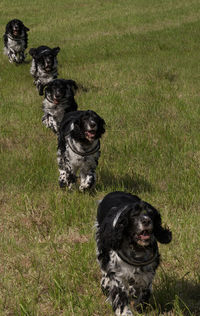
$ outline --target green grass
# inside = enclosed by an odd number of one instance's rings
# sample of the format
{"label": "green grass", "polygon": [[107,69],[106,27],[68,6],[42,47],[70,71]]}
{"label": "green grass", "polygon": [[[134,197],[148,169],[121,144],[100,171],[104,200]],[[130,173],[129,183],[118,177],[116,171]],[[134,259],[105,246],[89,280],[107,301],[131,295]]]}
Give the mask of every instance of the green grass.
{"label": "green grass", "polygon": [[199,54],[200,4],[198,0],[109,0],[75,0],[43,1],[33,0],[27,4],[26,0],[0,1],[0,31],[3,36],[6,23],[13,18],[20,18],[29,29],[29,48],[41,45],[60,46],[61,50],[58,56],[59,66],[59,77],[77,80],[88,92],[79,91],[76,100],[81,110],[93,109],[106,120],[107,129],[101,143],[102,152],[97,171],[97,182],[95,195],[80,194],[76,187],[71,193],[61,191],[58,186],[58,171],[56,159],[56,137],[42,125],[42,98],[38,95],[29,71],[31,58],[27,55],[27,62],[21,66],[11,65],[3,54],[0,59],[0,210],[0,274],[0,315],[53,316],[57,315],[110,316],[112,312],[100,289],[100,270],[96,261],[94,231],[97,203],[106,193],[116,190],[124,190],[137,194],[160,210],[164,221],[173,232],[172,244],[159,246],[163,259],[153,285],[153,295],[149,307],[150,315],[200,315],[200,246],[199,222],[200,134],[199,119],[200,111],[199,72]]}

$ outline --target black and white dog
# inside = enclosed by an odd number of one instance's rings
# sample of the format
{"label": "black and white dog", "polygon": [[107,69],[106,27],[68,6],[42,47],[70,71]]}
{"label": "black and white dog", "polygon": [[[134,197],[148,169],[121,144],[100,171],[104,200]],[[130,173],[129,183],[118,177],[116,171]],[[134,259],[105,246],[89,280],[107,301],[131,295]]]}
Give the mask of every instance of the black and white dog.
{"label": "black and white dog", "polygon": [[76,111],[78,106],[74,98],[74,96],[78,87],[75,81],[71,80],[59,79],[55,79],[47,84],[45,88],[45,97],[43,103],[43,108],[44,114],[42,118],[42,121],[45,126],[51,129],[56,133],[57,133],[61,122],[65,114],[72,111]]}
{"label": "black and white dog", "polygon": [[23,23],[23,22],[17,19],[12,19],[14,20],[9,21],[6,26],[5,33],[3,36],[4,46],[4,54],[8,56],[10,63],[22,63],[25,59],[25,49],[27,48],[28,42],[28,36],[27,32],[30,30]]}
{"label": "black and white dog", "polygon": [[100,155],[100,139],[105,130],[105,122],[98,114],[90,110],[85,111],[76,111],[67,113],[61,123],[58,140],[58,150],[57,157],[60,175],[59,178],[59,184],[61,188],[66,187],[71,188],[72,184],[76,182],[76,174],[79,169],[80,173],[80,183],[79,190],[82,191],[94,187],[96,180],[96,169]]}
{"label": "black and white dog", "polygon": [[96,234],[97,250],[97,256],[102,272],[101,287],[104,293],[108,298],[116,315],[130,316],[133,315],[129,305],[132,300],[135,304],[135,308],[145,308],[145,303],[148,304],[152,288],[152,282],[157,268],[160,262],[160,257],[157,242],[165,244],[169,243],[172,238],[172,234],[168,228],[162,228],[161,217],[158,211],[152,206],[138,197],[129,193],[117,191],[107,194],[99,204],[97,214],[97,230]]}
{"label": "black and white dog", "polygon": [[40,46],[37,48],[30,48],[29,53],[32,57],[32,63],[30,71],[31,74],[34,78],[34,82],[39,92],[39,95],[43,95],[43,89],[45,85],[54,79],[56,79],[58,75],[57,68],[58,63],[57,60],[57,55],[61,48],[57,47],[56,47],[52,49],[46,46]]}

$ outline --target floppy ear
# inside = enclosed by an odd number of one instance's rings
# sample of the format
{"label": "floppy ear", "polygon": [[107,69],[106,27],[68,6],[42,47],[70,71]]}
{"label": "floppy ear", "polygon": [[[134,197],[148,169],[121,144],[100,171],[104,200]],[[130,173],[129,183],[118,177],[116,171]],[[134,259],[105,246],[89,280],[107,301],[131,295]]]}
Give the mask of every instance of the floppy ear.
{"label": "floppy ear", "polygon": [[27,33],[29,31],[29,27],[28,29],[25,25],[24,28],[24,29]]}
{"label": "floppy ear", "polygon": [[44,93],[45,97],[47,97],[47,93],[50,91],[50,87],[51,81],[49,85],[48,83],[43,86],[42,86],[41,90],[42,94],[40,95],[43,95]]}
{"label": "floppy ear", "polygon": [[58,47],[56,47],[52,49],[52,53],[54,56],[58,56],[57,55],[60,50],[60,48]]}
{"label": "floppy ear", "polygon": [[146,203],[145,203],[147,207],[148,212],[151,217],[153,221],[154,229],[154,235],[158,242],[165,244],[167,244],[171,242],[172,238],[172,233],[168,228],[164,227],[162,227],[162,222],[160,213],[153,207],[150,204]]}
{"label": "floppy ear", "polygon": [[110,208],[112,209],[108,212],[113,212],[114,210],[114,218],[112,218],[112,221],[110,220],[106,227],[106,229],[103,229],[102,237],[104,238],[103,243],[108,245],[110,250],[111,249],[115,250],[120,249],[122,240],[123,240],[124,233],[129,224],[128,213],[131,211],[132,207],[128,205],[121,209],[119,209],[116,207]]}
{"label": "floppy ear", "polygon": [[36,49],[35,48],[31,48],[29,51],[29,53],[34,59],[36,56]]}
{"label": "floppy ear", "polygon": [[[42,83],[39,87],[39,95],[42,96],[43,96],[44,92],[45,87],[46,89],[47,84],[42,85]],[[46,91],[45,90],[45,92],[46,92]],[[46,94],[45,95],[46,97]]]}
{"label": "floppy ear", "polygon": [[105,123],[104,118],[103,120],[100,116],[98,120],[99,120],[99,122],[98,127],[99,125],[98,132],[97,133],[100,138],[101,136],[101,135],[105,133]]}
{"label": "floppy ear", "polygon": [[118,219],[113,232],[112,244],[112,248],[115,250],[119,249],[120,248],[123,237],[124,232],[126,229],[128,225],[128,218],[126,216],[127,214],[128,213],[123,211],[121,215],[119,217],[119,219]]}
{"label": "floppy ear", "polygon": [[78,89],[78,87],[75,81],[73,80],[68,79],[70,80],[65,80],[66,85],[67,89],[69,86],[71,91],[72,91],[73,95],[75,95],[75,94]]}
{"label": "floppy ear", "polygon": [[9,32],[11,29],[11,21],[7,23],[9,24],[6,25],[6,32]]}
{"label": "floppy ear", "polygon": [[[117,248],[117,244],[119,243],[119,240],[116,240],[116,226],[118,218],[120,215],[121,214],[120,210],[118,215],[118,208],[116,207],[112,207],[108,212],[107,216],[104,219],[101,223],[100,226],[99,231],[98,246],[102,251],[103,252],[109,252],[113,247],[114,245],[114,248]],[[100,204],[99,207],[101,207]],[[114,217],[113,215],[114,212]],[[113,226],[114,224],[114,228]]]}
{"label": "floppy ear", "polygon": [[167,228],[163,228],[161,225],[155,232],[155,236],[158,242],[165,244],[167,244],[171,242],[172,238],[172,232]]}

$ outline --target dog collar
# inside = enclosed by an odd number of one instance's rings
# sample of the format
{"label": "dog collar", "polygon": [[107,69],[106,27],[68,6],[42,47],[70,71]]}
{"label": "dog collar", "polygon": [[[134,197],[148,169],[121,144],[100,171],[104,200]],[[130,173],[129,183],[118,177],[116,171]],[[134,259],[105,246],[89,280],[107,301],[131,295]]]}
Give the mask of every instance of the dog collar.
{"label": "dog collar", "polygon": [[71,138],[68,138],[68,144],[71,150],[76,154],[83,157],[89,156],[97,152],[98,150],[99,152],[100,146],[100,142],[99,139],[97,145],[93,150],[86,152],[81,152],[77,150],[74,146],[71,141]]}
{"label": "dog collar", "polygon": [[150,264],[155,261],[155,259],[159,257],[159,255],[157,251],[155,253],[149,260],[143,261],[138,260],[134,259],[129,260],[129,258],[125,256],[122,252],[118,251],[117,250],[117,254],[120,258],[122,260],[128,264],[134,266],[140,267],[141,266],[145,266]]}

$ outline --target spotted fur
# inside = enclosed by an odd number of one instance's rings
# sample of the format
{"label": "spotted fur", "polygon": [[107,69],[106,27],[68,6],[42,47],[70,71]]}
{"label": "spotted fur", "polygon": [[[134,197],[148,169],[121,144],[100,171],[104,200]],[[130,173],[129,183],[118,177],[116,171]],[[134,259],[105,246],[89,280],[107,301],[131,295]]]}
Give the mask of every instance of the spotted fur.
{"label": "spotted fur", "polygon": [[67,113],[62,122],[59,130],[57,158],[60,176],[59,177],[59,184],[61,188],[66,187],[71,188],[77,179],[77,173],[79,170],[80,176],[80,183],[79,190],[82,191],[94,187],[96,180],[96,169],[100,155],[100,142],[99,140],[101,136],[105,131],[104,127],[105,123],[103,119],[94,112],[89,110],[87,111],[76,111]]}
{"label": "spotted fur", "polygon": [[54,133],[58,133],[59,126],[65,114],[72,111],[76,111],[78,106],[74,98],[75,93],[78,87],[75,81],[72,80],[56,79],[47,84],[45,88],[45,97],[43,103],[43,108],[44,114],[42,118],[42,122],[46,127],[51,129]]}
{"label": "spotted fur", "polygon": [[152,284],[155,274],[160,262],[160,257],[157,242],[168,243],[171,241],[172,235],[168,229],[161,226],[161,218],[159,212],[153,207],[136,196],[123,192],[117,192],[108,193],[100,203],[98,208],[96,228],[97,258],[100,265],[102,274],[101,285],[102,291],[107,297],[112,306],[115,315],[131,316],[133,313],[130,307],[130,302],[133,301],[136,309],[144,310],[149,301],[150,295],[152,291]]}
{"label": "spotted fur", "polygon": [[30,72],[34,79],[34,83],[38,89],[39,95],[43,95],[43,90],[46,84],[47,84],[54,79],[56,79],[58,75],[57,67],[58,63],[57,60],[57,54],[58,54],[60,50],[59,46],[52,49],[47,46],[40,46],[37,48],[30,48],[29,53],[32,57],[32,62]]}
{"label": "spotted fur", "polygon": [[7,55],[10,63],[17,63],[17,64],[21,63],[25,60],[26,54],[25,56],[25,51],[27,47],[28,43],[28,36],[27,32],[30,30],[23,23],[23,22],[17,19],[12,19],[14,20],[9,21],[6,26],[5,33],[3,36],[4,46],[4,54]]}

